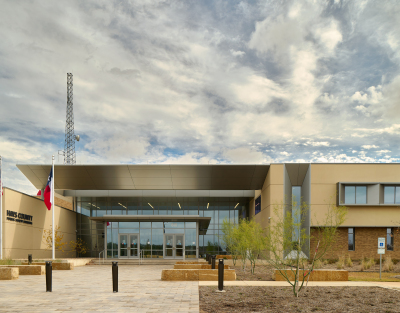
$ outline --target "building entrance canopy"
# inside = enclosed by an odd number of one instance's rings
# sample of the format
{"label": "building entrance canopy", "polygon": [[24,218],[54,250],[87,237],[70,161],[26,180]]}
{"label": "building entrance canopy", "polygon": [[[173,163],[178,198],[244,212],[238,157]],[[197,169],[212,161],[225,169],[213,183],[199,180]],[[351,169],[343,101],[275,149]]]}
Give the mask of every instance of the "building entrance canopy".
{"label": "building entrance canopy", "polygon": [[197,222],[199,226],[199,235],[205,235],[209,226],[212,217],[201,217],[197,215],[184,216],[158,215],[138,215],[134,216],[120,215],[105,215],[100,217],[89,217],[90,220],[101,222]]}
{"label": "building entrance canopy", "polygon": [[[267,175],[270,165],[155,165],[127,164],[125,165],[55,165],[54,173],[55,181],[55,189],[60,190],[257,190],[261,189]],[[18,164],[17,166],[21,171],[37,189],[43,189],[46,185],[51,165],[24,165]]]}

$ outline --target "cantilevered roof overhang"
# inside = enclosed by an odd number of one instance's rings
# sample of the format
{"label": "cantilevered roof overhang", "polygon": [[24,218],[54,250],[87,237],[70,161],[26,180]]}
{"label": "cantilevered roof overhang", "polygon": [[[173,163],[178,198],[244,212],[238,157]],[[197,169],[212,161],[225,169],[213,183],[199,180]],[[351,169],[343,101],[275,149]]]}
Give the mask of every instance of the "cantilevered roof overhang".
{"label": "cantilevered roof overhang", "polygon": [[[145,165],[138,164],[136,165],[55,165],[55,189],[62,190],[256,190],[261,189],[269,169],[269,165]],[[46,185],[51,165],[24,165],[18,164],[17,166],[33,185],[38,189],[43,189]]]}
{"label": "cantilevered roof overhang", "polygon": [[210,223],[211,217],[201,217],[197,215],[184,216],[184,215],[178,216],[180,215],[137,215],[133,216],[127,215],[105,215],[101,217],[89,217],[89,219],[94,221],[101,222],[101,221],[106,222],[167,222],[199,222],[199,235],[205,235]]}

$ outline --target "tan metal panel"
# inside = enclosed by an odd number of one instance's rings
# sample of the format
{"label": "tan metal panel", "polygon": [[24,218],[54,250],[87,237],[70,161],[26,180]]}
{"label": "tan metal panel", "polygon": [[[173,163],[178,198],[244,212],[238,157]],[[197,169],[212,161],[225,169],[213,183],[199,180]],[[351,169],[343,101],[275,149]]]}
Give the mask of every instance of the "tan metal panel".
{"label": "tan metal panel", "polygon": [[163,186],[167,185],[172,186],[172,183],[171,178],[132,178],[135,185],[155,186],[157,185],[159,186]]}
{"label": "tan metal panel", "polygon": [[199,178],[207,177],[211,177],[212,175],[212,171],[211,167],[207,167],[201,166],[203,167],[196,167],[193,166],[185,168],[178,167],[180,168],[171,168],[171,176],[174,177],[188,178],[191,177],[201,177]]}
{"label": "tan metal panel", "polygon": [[36,177],[40,178],[44,178],[45,176],[47,179],[50,173],[50,171],[48,172],[42,169],[36,169],[32,171],[36,176]]}
{"label": "tan metal panel", "polygon": [[140,169],[136,170],[132,169],[130,171],[131,177],[138,178],[170,178],[171,176],[171,171],[168,169],[161,169],[157,170],[153,169]]}
{"label": "tan metal panel", "polygon": [[[108,186],[103,186],[101,187],[105,187],[109,190],[131,190],[136,189],[135,186],[129,185],[106,185]],[[97,189],[103,190],[105,189],[101,189],[99,188]]]}
{"label": "tan metal panel", "polygon": [[91,177],[131,177],[131,175],[127,165],[97,165],[89,166],[91,165],[87,165],[85,166],[86,170]]}
{"label": "tan metal panel", "polygon": [[95,185],[100,187],[108,185],[115,185],[113,186],[122,185],[128,186],[126,185],[135,186],[131,177],[97,177],[93,179]]}
{"label": "tan metal panel", "polygon": [[196,186],[208,186],[211,184],[212,180],[212,178],[210,177],[192,177],[188,178],[176,177],[171,179],[174,186],[177,185],[186,185],[195,187]]}

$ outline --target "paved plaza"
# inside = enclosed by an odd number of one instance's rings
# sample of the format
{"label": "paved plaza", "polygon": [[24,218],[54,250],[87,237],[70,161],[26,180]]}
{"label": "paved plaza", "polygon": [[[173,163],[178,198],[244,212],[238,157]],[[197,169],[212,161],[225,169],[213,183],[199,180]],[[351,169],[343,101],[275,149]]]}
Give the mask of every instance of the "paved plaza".
{"label": "paved plaza", "polygon": [[46,293],[45,276],[21,276],[16,281],[0,281],[0,312],[138,312],[199,312],[199,301],[198,282],[169,282],[161,281],[161,270],[174,267],[167,265],[153,265],[127,266],[121,265],[119,269],[119,293],[112,293],[112,277],[111,266],[87,266],[77,267],[71,271],[53,271],[53,292]]}

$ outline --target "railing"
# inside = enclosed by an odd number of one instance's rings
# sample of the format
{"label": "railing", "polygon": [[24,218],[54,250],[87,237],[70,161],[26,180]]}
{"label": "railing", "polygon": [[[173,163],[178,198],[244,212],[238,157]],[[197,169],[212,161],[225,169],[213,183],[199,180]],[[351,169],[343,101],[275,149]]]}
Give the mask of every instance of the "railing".
{"label": "railing", "polygon": [[99,255],[99,265],[100,263],[100,257],[103,252],[103,263],[104,265],[105,253],[106,250],[104,250],[100,252]]}

